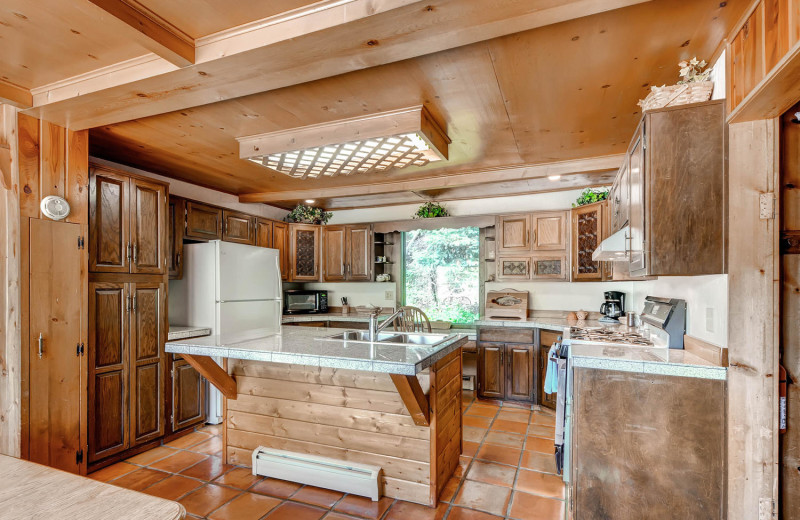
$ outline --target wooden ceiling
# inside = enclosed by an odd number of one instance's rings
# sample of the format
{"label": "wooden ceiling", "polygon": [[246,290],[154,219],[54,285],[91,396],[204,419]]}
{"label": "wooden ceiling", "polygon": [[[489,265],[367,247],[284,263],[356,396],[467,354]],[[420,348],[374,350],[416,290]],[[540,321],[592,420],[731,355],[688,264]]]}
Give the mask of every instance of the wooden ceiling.
{"label": "wooden ceiling", "polygon": [[[566,189],[609,183],[640,117],[637,101],[653,86],[676,81],[678,60],[694,56],[710,58],[747,7],[748,0],[651,0],[615,0],[589,17],[581,0],[511,0],[493,3],[481,19],[463,27],[433,24],[395,30],[397,42],[391,39],[391,15],[413,17],[418,4],[410,0],[391,0],[399,7],[354,20],[364,35],[383,34],[348,51],[344,48],[333,58],[320,61],[319,70],[263,69],[265,61],[253,61],[270,43],[228,59],[253,65],[249,78],[224,68],[231,77],[229,85],[217,79],[212,91],[203,90],[207,77],[193,80],[196,84],[157,93],[170,77],[179,84],[187,73],[200,66],[161,65],[161,73],[148,77],[139,69],[128,71],[130,88],[114,73],[105,89],[66,93],[67,87],[45,88],[27,112],[65,124],[78,119],[110,122],[91,129],[90,144],[93,155],[242,196],[242,200],[286,206],[311,197],[332,208],[395,204],[431,198],[442,200]],[[448,161],[383,173],[320,179],[295,179],[240,159],[235,138],[423,104],[445,123],[452,142]],[[308,8],[309,1],[138,0],[137,4],[192,39],[200,39],[229,27],[294,9]],[[284,52],[297,48],[296,62],[306,59],[303,49],[324,35],[336,44],[347,37],[331,32],[357,27],[343,24],[273,44]],[[29,88],[73,74],[73,70],[15,72],[6,81]],[[474,0],[439,0],[425,6],[456,24],[465,22],[457,4],[469,5]],[[104,63],[141,55],[142,45],[115,46],[111,37]],[[2,22],[27,3],[14,0],[19,6],[0,8]],[[408,48],[407,43],[424,42],[435,52]],[[61,1],[43,0],[54,10],[66,11]],[[359,54],[372,45],[385,54]],[[83,111],[101,109],[93,118],[83,118]],[[79,75],[89,66],[68,65]],[[202,64],[208,72],[222,59]],[[36,46],[27,41],[22,47],[33,54]],[[161,105],[179,108],[158,114]],[[546,181],[554,172],[563,176],[557,181]],[[0,23],[0,39],[9,27]],[[111,97],[121,87],[129,93]],[[10,57],[0,57],[3,70]],[[515,17],[511,9],[526,9]]]}

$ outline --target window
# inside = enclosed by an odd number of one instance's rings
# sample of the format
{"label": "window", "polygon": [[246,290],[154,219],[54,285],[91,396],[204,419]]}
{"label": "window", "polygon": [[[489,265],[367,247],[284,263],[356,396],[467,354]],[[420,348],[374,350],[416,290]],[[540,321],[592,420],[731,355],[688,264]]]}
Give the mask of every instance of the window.
{"label": "window", "polygon": [[479,230],[475,226],[457,229],[419,230],[403,233],[404,305],[419,307],[432,320],[442,320],[460,324],[471,323],[478,318],[479,305]]}

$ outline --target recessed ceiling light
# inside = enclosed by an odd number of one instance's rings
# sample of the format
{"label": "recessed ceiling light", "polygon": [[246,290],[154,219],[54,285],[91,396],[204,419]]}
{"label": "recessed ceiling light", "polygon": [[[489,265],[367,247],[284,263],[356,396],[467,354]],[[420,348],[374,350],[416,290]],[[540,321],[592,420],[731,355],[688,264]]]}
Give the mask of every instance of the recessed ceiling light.
{"label": "recessed ceiling light", "polygon": [[408,166],[422,166],[435,161],[447,160],[450,140],[440,125],[423,105],[314,125],[237,138],[240,146],[240,158],[296,178],[316,178],[326,176],[348,175],[404,168]]}
{"label": "recessed ceiling light", "polygon": [[561,175],[552,175],[548,176],[548,178],[549,180],[554,181],[559,180],[561,177]]}
{"label": "recessed ceiling light", "polygon": [[310,204],[312,204],[316,202],[315,199],[307,199],[306,198],[305,203]]}

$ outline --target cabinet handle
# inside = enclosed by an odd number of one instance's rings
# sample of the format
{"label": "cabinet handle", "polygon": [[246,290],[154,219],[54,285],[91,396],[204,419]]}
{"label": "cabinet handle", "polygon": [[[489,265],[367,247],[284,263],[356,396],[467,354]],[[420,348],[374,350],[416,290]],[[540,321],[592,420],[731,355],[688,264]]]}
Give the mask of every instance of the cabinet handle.
{"label": "cabinet handle", "polygon": [[135,314],[137,311],[137,296],[134,294],[132,300],[133,302],[132,309]]}
{"label": "cabinet handle", "polygon": [[133,263],[138,266],[138,242],[133,243]]}
{"label": "cabinet handle", "polygon": [[533,230],[532,233],[532,240],[535,245],[536,239],[536,230]]}
{"label": "cabinet handle", "polygon": [[126,297],[126,313],[130,313],[131,307],[131,296],[129,295],[127,296]]}
{"label": "cabinet handle", "polygon": [[176,256],[176,265],[178,265],[178,267],[181,263],[181,253],[177,253]]}
{"label": "cabinet handle", "polygon": [[38,358],[41,359],[43,358],[43,352],[44,342],[43,335],[44,334],[40,333],[38,339]]}
{"label": "cabinet handle", "polygon": [[129,263],[131,259],[131,243],[128,243],[126,247],[126,259],[127,259]]}

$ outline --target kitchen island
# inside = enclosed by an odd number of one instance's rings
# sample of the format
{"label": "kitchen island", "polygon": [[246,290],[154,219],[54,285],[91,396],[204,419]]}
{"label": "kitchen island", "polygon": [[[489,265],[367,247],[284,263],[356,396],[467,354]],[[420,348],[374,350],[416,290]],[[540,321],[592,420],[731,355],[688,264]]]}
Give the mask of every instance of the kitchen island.
{"label": "kitchen island", "polygon": [[[226,463],[250,466],[254,449],[260,446],[381,466],[383,495],[435,507],[442,490],[458,464],[461,447],[461,348],[468,338],[459,334],[451,334],[434,346],[323,340],[346,330],[342,329],[283,326],[280,335],[256,330],[233,335],[213,336],[166,343],[166,352],[180,354],[226,394],[223,453]],[[215,367],[210,356],[226,358],[227,370]]]}

